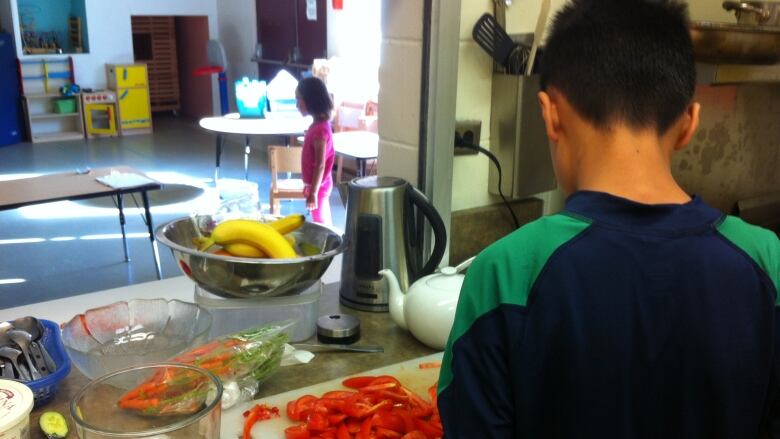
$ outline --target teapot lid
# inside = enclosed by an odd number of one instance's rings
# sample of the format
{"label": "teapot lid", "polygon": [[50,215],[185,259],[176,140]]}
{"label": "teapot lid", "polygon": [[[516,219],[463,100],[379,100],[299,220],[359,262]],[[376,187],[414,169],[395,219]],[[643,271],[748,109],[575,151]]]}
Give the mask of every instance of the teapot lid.
{"label": "teapot lid", "polygon": [[439,272],[425,277],[424,279],[426,287],[439,290],[447,290],[459,292],[463,282],[464,276],[457,271],[454,267],[442,267]]}

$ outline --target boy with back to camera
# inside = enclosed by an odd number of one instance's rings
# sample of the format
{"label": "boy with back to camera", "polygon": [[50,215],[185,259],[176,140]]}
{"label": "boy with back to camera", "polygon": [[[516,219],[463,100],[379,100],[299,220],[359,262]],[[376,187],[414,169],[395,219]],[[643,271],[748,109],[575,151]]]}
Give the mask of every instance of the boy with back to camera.
{"label": "boy with back to camera", "polygon": [[532,222],[481,252],[467,273],[441,370],[438,401],[446,438],[735,438],[780,437],[777,414],[780,378],[778,300],[780,277],[780,243],[773,233],[724,215],[677,185],[670,170],[672,153],[687,146],[699,123],[699,104],[692,102],[695,83],[695,69],[684,4],[658,0],[574,0],[556,15],[541,63],[541,90],[538,94],[559,185],[568,196],[564,211]]}

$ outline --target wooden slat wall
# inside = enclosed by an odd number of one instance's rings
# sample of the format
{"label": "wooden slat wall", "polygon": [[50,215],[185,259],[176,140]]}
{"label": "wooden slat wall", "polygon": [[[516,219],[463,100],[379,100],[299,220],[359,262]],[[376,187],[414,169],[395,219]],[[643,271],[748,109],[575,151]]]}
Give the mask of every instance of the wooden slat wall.
{"label": "wooden slat wall", "polygon": [[152,111],[180,111],[180,94],[176,39],[175,18],[168,16],[132,16],[132,33],[137,34],[151,34],[152,46],[152,60],[145,60],[148,66],[150,97]]}

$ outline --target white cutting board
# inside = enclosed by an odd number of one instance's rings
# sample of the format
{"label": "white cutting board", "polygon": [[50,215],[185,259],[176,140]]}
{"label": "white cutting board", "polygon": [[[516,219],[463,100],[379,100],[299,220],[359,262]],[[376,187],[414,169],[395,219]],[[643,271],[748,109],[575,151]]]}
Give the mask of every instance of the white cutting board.
{"label": "white cutting board", "polygon": [[[286,415],[286,403],[306,394],[311,394],[318,397],[330,390],[346,390],[341,384],[346,377],[341,377],[336,379],[329,381],[244,403],[238,404],[222,413],[220,438],[225,439],[235,439],[241,437],[243,430],[243,412],[257,403],[264,403],[268,405],[278,407],[281,417],[259,422],[252,428],[252,437],[260,439],[284,439],[284,428],[298,423],[289,420]],[[405,386],[428,401],[427,389],[438,380],[440,368],[419,369],[419,364],[425,362],[441,362],[442,352],[422,357],[349,376],[369,375],[373,376],[382,375],[393,375]]]}

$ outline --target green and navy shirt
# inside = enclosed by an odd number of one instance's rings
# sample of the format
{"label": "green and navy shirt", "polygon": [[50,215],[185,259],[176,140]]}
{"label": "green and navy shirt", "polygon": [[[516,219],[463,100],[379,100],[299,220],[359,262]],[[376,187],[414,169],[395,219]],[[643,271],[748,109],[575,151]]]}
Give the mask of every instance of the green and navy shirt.
{"label": "green and navy shirt", "polygon": [[467,272],[441,371],[438,402],[446,438],[664,438],[749,439],[777,434],[780,393],[780,325],[777,294],[780,281],[780,244],[775,234],[710,208],[698,197],[685,204],[645,205],[603,193],[582,191],[568,197],[564,211],[526,225],[481,252]]}

